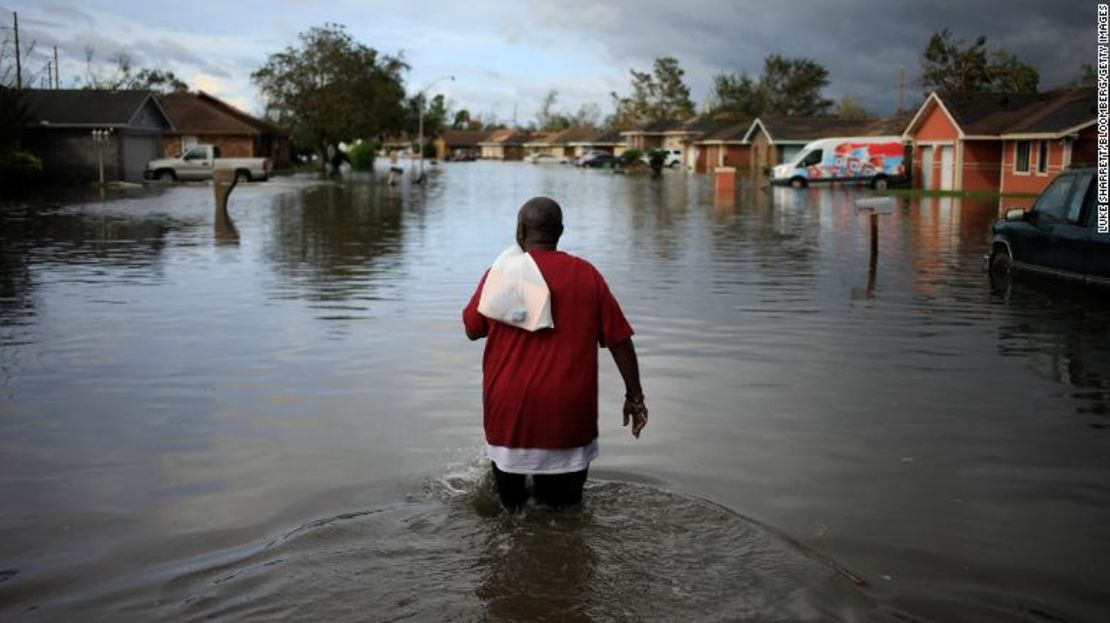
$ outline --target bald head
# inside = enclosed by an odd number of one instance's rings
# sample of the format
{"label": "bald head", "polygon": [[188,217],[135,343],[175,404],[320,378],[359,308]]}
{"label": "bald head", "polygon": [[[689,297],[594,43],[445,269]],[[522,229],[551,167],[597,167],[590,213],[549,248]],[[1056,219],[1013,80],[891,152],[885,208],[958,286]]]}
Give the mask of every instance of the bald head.
{"label": "bald head", "polygon": [[547,197],[539,196],[531,199],[524,203],[518,212],[517,240],[521,247],[528,251],[529,247],[538,248],[555,248],[563,231],[562,212],[558,203]]}

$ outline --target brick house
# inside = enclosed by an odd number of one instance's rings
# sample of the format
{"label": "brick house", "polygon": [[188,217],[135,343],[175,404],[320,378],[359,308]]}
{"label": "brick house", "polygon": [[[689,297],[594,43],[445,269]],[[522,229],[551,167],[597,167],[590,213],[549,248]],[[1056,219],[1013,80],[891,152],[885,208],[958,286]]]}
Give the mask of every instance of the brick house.
{"label": "brick house", "polygon": [[1097,124],[1096,93],[1094,89],[1074,89],[1066,92],[1032,112],[1027,118],[1010,127],[1001,134],[1002,150],[1000,193],[1022,193],[1039,194],[1056,174],[1072,166],[1096,166]]}
{"label": "brick house", "polygon": [[1022,94],[932,92],[904,130],[903,137],[913,142],[913,177],[915,185],[927,190],[1002,192],[1038,192],[1046,186],[1053,170],[1057,172],[1072,164],[1075,156],[1086,161],[1093,160],[1094,149],[1095,93],[1093,88]]}
{"label": "brick house", "polygon": [[664,148],[664,138],[667,131],[672,130],[680,126],[682,122],[675,120],[659,120],[644,125],[638,129],[620,132],[629,149],[633,149],[641,151],[658,148]]}
{"label": "brick house", "polygon": [[750,171],[751,144],[744,139],[752,125],[753,120],[749,119],[730,125],[697,139],[693,143],[698,153],[695,165],[695,172],[700,173],[712,172],[715,168],[725,166],[734,167],[741,171]]}
{"label": "brick house", "polygon": [[478,143],[480,150],[480,157],[484,159],[507,160],[522,160],[524,155],[524,143],[532,139],[527,132],[509,129],[495,130],[483,140]]}
{"label": "brick house", "polygon": [[[84,182],[98,179],[100,162],[102,157],[105,181],[142,182],[147,162],[162,156],[163,134],[173,130],[172,122],[151,92],[134,90],[58,89],[53,90],[24,89],[21,93],[33,122],[21,132],[23,147],[42,158],[45,178],[68,182]],[[110,130],[107,141],[99,144],[93,140],[92,130]]]}
{"label": "brick house", "polygon": [[461,130],[446,130],[435,139],[436,158],[443,161],[456,160],[472,160],[477,158],[482,154],[479,145],[489,134],[489,132]]}
{"label": "brick house", "polygon": [[252,116],[203,91],[195,93],[184,92],[159,95],[159,101],[173,123],[174,129],[164,135],[164,153],[172,155],[180,153],[197,144],[212,144],[218,147],[223,157],[263,157],[271,160],[275,168],[287,167],[290,162],[290,141],[287,134],[275,126]]}

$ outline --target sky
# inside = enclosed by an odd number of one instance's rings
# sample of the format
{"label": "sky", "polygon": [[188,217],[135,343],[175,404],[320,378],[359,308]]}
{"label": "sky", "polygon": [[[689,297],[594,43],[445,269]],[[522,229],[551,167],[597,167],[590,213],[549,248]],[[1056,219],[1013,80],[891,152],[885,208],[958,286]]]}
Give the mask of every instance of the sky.
{"label": "sky", "polygon": [[257,0],[168,2],[144,0],[0,0],[0,37],[10,49],[12,11],[19,13],[21,45],[36,44],[28,69],[39,73],[58,46],[62,87],[80,86],[86,73],[86,49],[93,48],[92,70],[107,73],[116,54],[127,53],[135,66],[169,69],[195,89],[207,91],[257,115],[265,106],[249,76],[273,53],[296,44],[299,31],[328,22],[345,25],[356,40],[386,54],[403,53],[411,68],[406,77],[408,92],[444,93],[455,110],[465,108],[486,120],[533,122],[542,99],[551,88],[558,92],[557,108],[575,112],[582,104],[597,103],[605,114],[612,111],[610,92],[629,93],[629,69],[647,70],[657,56],[678,58],[699,111],[710,96],[712,77],[719,72],[760,73],[765,55],[814,58],[829,70],[828,98],[849,95],[876,113],[885,114],[897,108],[900,70],[906,73],[905,105],[921,101],[920,56],[931,34],[947,26],[962,40],[986,35],[989,47],[1003,47],[1040,71],[1042,90],[1074,79],[1083,63],[1094,63],[1096,3],[1083,0],[827,0],[739,0],[731,2],[646,0],[426,1],[418,2]]}

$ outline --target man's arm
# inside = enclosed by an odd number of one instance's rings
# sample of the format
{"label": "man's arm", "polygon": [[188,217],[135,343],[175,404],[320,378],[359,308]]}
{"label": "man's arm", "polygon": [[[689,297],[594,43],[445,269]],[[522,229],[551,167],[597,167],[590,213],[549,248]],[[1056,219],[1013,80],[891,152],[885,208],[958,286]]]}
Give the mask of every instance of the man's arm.
{"label": "man's arm", "polygon": [[632,434],[638,438],[642,430],[647,426],[648,413],[644,400],[638,366],[638,360],[632,339],[630,338],[617,344],[608,347],[624,382],[626,389],[626,397],[623,408],[623,425],[628,427],[630,417],[632,421]]}
{"label": "man's arm", "polygon": [[473,341],[487,336],[489,328],[487,319],[479,313],[477,309],[488,271],[480,281],[476,290],[468,304],[464,309],[462,315],[465,331],[468,338]]}

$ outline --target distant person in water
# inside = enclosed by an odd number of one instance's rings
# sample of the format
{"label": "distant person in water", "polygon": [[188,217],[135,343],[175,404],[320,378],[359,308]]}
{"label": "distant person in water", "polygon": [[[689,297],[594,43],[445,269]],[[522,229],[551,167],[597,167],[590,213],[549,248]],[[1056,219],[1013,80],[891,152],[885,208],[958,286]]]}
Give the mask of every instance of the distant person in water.
{"label": "distant person in water", "polygon": [[647,423],[648,414],[640,382],[637,358],[632,341],[633,331],[600,273],[587,261],[555,249],[563,230],[561,206],[548,197],[536,197],[526,202],[520,209],[515,240],[537,266],[548,289],[552,327],[531,331],[486,317],[479,310],[482,293],[491,272],[487,271],[462,315],[467,336],[472,340],[487,338],[483,360],[483,400],[486,443],[497,492],[504,507],[514,512],[527,501],[526,477],[531,474],[536,502],[557,508],[580,503],[589,464],[598,454],[598,346],[609,348],[626,388],[622,420],[637,439]]}

